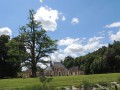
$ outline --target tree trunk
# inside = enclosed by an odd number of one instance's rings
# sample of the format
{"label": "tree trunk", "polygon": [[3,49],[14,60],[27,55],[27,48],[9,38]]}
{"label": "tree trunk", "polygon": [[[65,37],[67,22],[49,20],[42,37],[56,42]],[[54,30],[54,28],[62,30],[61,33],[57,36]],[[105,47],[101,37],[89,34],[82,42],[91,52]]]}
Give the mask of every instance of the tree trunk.
{"label": "tree trunk", "polygon": [[31,24],[32,38],[32,50],[31,48],[32,52],[31,50],[32,54],[32,77],[36,77],[37,68],[36,65],[36,59],[35,55],[36,57],[35,52],[35,29],[34,24],[35,26],[34,18],[33,14],[34,15],[31,11]]}
{"label": "tree trunk", "polygon": [[32,77],[37,77],[36,73],[37,71],[36,64],[33,64],[31,70],[32,68]]}
{"label": "tree trunk", "polygon": [[[32,68],[31,66],[32,72],[32,77],[36,77],[37,68],[36,66],[36,62],[35,53],[34,49],[35,50],[34,48],[36,47],[34,47],[32,49],[32,59],[31,57],[32,61]],[[34,46],[34,43],[33,45]]]}

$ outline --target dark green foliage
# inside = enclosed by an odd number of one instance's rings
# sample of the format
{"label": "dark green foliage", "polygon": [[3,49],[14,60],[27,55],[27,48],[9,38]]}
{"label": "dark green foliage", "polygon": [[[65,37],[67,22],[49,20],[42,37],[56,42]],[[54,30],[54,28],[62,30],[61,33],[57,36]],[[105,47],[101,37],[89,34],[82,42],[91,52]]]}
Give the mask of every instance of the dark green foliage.
{"label": "dark green foliage", "polygon": [[0,60],[4,61],[7,57],[7,54],[8,48],[6,48],[6,42],[7,44],[9,40],[9,36],[3,35],[1,35],[0,38]]}
{"label": "dark green foliage", "polygon": [[92,74],[105,73],[120,72],[120,42],[118,41],[114,41],[114,43],[113,44],[109,44],[108,47],[102,46],[104,47],[100,48],[97,50],[84,56],[81,56],[74,59],[68,58],[66,57],[64,61],[65,66],[68,67],[69,65],[69,68],[74,66],[77,66],[84,70],[86,74]]}
{"label": "dark green foliage", "polygon": [[69,69],[71,67],[75,66],[75,62],[73,57],[69,56],[67,56],[62,63],[64,64],[67,69]]}
{"label": "dark green foliage", "polygon": [[0,45],[1,43],[0,48],[0,78],[17,77],[15,76],[17,76],[17,72],[21,71],[21,63],[24,58],[25,54],[25,50],[24,52],[23,47],[21,47],[21,44],[17,41],[14,39],[12,39],[10,40],[9,36],[3,35],[1,36],[0,37]]}
{"label": "dark green foliage", "polygon": [[97,57],[99,58],[95,58],[93,62],[91,63],[90,68],[90,73],[102,73],[104,71],[102,70],[103,58],[101,57]]}
{"label": "dark green foliage", "polygon": [[44,57],[49,57],[49,54],[55,52],[53,51],[57,50],[57,43],[56,45],[57,41],[56,40],[52,40],[47,34],[46,32],[42,27],[40,23],[41,22],[36,22],[34,19],[34,14],[35,14],[33,10],[30,10],[29,13],[30,17],[29,15],[29,23],[24,26],[23,25],[20,29],[20,37],[22,41],[26,47],[27,50],[29,50],[28,60],[27,60],[23,63],[25,63],[25,65],[29,66],[30,69],[31,67],[32,73],[32,77],[36,77],[36,73],[38,68],[37,67],[37,63],[42,63],[46,65],[46,63],[47,63],[49,62],[45,62],[41,59]]}
{"label": "dark green foliage", "polygon": [[[9,36],[3,35],[0,36],[0,78],[4,78],[4,77],[11,77],[11,76],[14,76],[12,75],[13,73],[12,74],[13,70],[12,69],[14,68],[12,68],[13,65],[12,65],[12,63],[8,63],[7,60],[9,57],[8,58],[7,51],[8,51],[8,48],[6,47],[6,43],[8,43],[9,40]],[[12,71],[11,70],[12,70]],[[10,71],[11,71],[11,72]]]}
{"label": "dark green foliage", "polygon": [[0,61],[0,78],[4,78],[15,77],[17,73],[16,72],[16,68],[13,63],[9,63],[5,61]]}

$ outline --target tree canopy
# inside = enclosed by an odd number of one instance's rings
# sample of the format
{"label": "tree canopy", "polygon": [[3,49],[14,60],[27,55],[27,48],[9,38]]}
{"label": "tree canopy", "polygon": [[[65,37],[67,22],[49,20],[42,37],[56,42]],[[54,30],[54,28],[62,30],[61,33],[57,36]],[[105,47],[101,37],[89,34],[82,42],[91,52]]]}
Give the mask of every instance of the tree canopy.
{"label": "tree canopy", "polygon": [[28,58],[25,62],[25,64],[26,64],[31,68],[32,72],[32,77],[36,77],[37,65],[39,63],[46,63],[44,62],[43,62],[43,58],[45,57],[49,57],[49,54],[55,52],[53,51],[57,50],[57,40],[53,40],[47,35],[45,30],[42,27],[40,23],[40,22],[35,21],[34,18],[34,12],[35,11],[31,10],[29,12],[29,23],[24,26],[23,25],[20,29],[20,34],[19,36],[22,41],[24,44],[24,45],[28,51]]}
{"label": "tree canopy", "polygon": [[[66,57],[63,62],[65,64],[66,68],[69,66],[69,68],[74,66],[73,65],[77,66],[84,70],[86,74],[92,74],[103,73],[107,73],[120,72],[120,41],[114,41],[114,43],[113,44],[109,44],[108,47],[103,46],[103,47],[98,49],[98,50],[95,51],[87,54],[83,56],[77,57],[76,58],[71,60],[72,56],[71,58]],[[72,61],[72,65],[71,63]]]}
{"label": "tree canopy", "polygon": [[5,35],[1,35],[0,38],[0,78],[11,77],[17,77],[17,73],[21,71],[21,64],[22,60],[24,60],[26,55],[25,54],[24,46],[18,42],[15,38],[11,39],[10,38],[9,36]]}

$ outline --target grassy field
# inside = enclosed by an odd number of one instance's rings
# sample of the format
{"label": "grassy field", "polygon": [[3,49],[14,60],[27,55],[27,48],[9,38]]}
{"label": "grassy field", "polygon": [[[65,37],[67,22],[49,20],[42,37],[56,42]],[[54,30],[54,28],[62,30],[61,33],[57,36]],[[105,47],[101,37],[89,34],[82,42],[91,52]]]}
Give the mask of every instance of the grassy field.
{"label": "grassy field", "polygon": [[[67,76],[51,77],[49,79],[50,81],[48,85],[57,87],[60,86],[72,86],[70,85],[78,86],[84,82],[85,81],[87,81],[94,84],[95,83],[101,82],[105,82],[118,81],[118,77],[120,80],[120,73],[113,73],[111,74],[101,74],[87,75],[71,76]],[[41,83],[39,78],[30,78],[22,79],[24,78],[20,78],[18,79],[0,79],[0,89],[3,88],[22,88],[32,86],[39,85],[43,84]]]}

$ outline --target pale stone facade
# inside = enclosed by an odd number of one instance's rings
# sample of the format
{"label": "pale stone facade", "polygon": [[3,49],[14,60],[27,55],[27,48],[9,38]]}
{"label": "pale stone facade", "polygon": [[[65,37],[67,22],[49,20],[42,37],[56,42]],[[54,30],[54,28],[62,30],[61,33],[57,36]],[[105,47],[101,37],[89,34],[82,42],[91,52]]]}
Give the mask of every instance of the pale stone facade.
{"label": "pale stone facade", "polygon": [[69,69],[69,75],[84,75],[84,71],[77,67],[73,67]]}
{"label": "pale stone facade", "polygon": [[47,76],[62,76],[75,75],[83,75],[84,73],[84,71],[77,67],[73,67],[69,69],[66,69],[64,65],[62,63],[58,62],[54,62],[54,63],[49,66],[51,67],[49,67],[44,71],[44,75]]}
{"label": "pale stone facade", "polygon": [[59,62],[55,62],[51,65],[49,65],[51,66],[47,68],[44,73],[45,76],[64,76],[68,75],[69,72],[68,69],[66,69],[64,65]]}
{"label": "pale stone facade", "polygon": [[[45,70],[44,69],[44,73],[42,73],[46,76],[63,76],[76,75],[83,75],[84,73],[84,71],[77,67],[73,67],[69,69],[66,69],[64,65],[62,63],[58,62],[53,62],[55,63],[51,63],[49,67]],[[31,77],[32,74],[31,69],[26,70],[28,71],[22,72],[26,75],[24,76]],[[37,77],[41,76],[42,74],[39,69],[36,73]]]}

